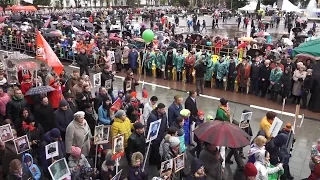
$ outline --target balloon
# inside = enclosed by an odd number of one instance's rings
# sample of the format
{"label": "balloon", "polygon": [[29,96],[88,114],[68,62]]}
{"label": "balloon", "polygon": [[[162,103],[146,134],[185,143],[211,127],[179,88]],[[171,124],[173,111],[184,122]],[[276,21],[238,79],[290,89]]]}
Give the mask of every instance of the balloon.
{"label": "balloon", "polygon": [[144,31],[142,35],[143,40],[148,43],[154,40],[154,34],[152,30],[148,29]]}

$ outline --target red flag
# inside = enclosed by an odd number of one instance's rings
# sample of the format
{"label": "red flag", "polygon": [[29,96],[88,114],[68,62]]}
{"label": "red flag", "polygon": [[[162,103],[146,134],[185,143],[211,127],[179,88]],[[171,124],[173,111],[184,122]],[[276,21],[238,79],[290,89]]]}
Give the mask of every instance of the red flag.
{"label": "red flag", "polygon": [[121,99],[122,98],[118,98],[112,105],[110,109],[115,112],[119,110],[120,109],[121,109],[123,103]]}
{"label": "red flag", "polygon": [[52,67],[59,76],[62,71],[64,66],[62,64],[52,49],[47,42],[40,33],[41,32],[37,31],[36,42],[37,47],[36,54],[36,58],[47,63],[49,67]]}

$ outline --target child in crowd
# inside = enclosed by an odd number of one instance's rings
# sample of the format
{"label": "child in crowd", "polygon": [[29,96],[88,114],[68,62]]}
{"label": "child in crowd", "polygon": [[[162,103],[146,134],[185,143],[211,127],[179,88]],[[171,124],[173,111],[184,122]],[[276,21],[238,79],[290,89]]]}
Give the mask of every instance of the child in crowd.
{"label": "child in crowd", "polygon": [[22,160],[24,163],[24,168],[26,168],[31,173],[34,180],[39,180],[41,177],[41,172],[37,165],[33,163],[33,159],[31,155],[32,154],[27,153],[23,155]]}
{"label": "child in crowd", "polygon": [[128,179],[131,180],[147,180],[148,177],[146,173],[142,168],[143,162],[143,157],[142,153],[138,152],[136,152],[132,154],[131,159],[131,167],[129,168],[129,172]]}

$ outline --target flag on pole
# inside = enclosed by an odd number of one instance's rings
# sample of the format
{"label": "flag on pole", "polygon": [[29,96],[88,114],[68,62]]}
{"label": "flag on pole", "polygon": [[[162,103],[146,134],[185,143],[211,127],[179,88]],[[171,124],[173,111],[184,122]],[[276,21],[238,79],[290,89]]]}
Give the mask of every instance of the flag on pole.
{"label": "flag on pole", "polygon": [[64,66],[62,64],[52,49],[44,38],[39,31],[37,31],[36,40],[37,49],[36,52],[36,58],[42,61],[47,63],[49,67],[52,67],[55,72],[56,72],[59,76],[62,71]]}
{"label": "flag on pole", "polygon": [[145,87],[144,81],[143,80],[142,87],[142,97],[144,98],[148,98],[148,93]]}

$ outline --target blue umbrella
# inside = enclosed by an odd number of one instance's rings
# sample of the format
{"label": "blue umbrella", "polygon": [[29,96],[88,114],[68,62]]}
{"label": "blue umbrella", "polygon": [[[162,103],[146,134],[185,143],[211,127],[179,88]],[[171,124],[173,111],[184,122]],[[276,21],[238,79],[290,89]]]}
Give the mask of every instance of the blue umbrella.
{"label": "blue umbrella", "polygon": [[44,94],[50,92],[57,90],[56,89],[50,86],[36,86],[38,87],[34,87],[28,90],[26,94],[26,96],[30,96],[40,94]]}

